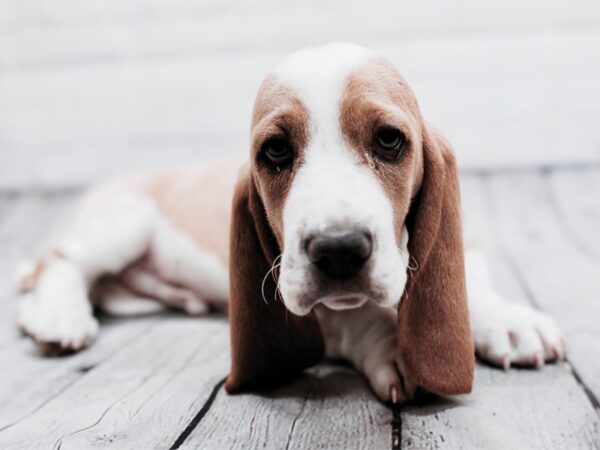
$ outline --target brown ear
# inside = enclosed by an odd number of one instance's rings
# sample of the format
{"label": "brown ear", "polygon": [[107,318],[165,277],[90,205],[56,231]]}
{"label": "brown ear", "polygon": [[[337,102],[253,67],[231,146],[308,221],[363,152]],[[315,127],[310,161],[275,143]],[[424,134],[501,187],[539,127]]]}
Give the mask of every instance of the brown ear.
{"label": "brown ear", "polygon": [[474,352],[468,314],[465,282],[460,203],[457,171],[454,156],[448,143],[440,136],[426,129],[423,138],[423,178],[420,190],[413,202],[407,220],[409,235],[409,251],[414,269],[410,271],[408,283],[399,308],[398,323],[398,342],[408,381],[432,393],[447,395],[471,392],[474,367]]}
{"label": "brown ear", "polygon": [[230,320],[232,359],[232,368],[225,385],[228,392],[233,393],[241,390],[268,387],[279,384],[287,378],[305,368],[315,364],[322,359],[324,351],[323,339],[316,317],[312,314],[305,317],[298,317],[288,312],[280,299],[276,295],[276,286],[273,276],[267,276],[280,249],[268,223],[262,202],[255,186],[250,169],[245,168],[239,177],[234,196],[230,234]]}

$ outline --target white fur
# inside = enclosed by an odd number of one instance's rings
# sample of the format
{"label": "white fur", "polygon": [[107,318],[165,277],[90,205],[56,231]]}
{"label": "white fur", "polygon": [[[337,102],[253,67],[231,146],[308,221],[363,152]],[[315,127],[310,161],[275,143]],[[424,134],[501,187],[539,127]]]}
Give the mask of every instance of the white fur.
{"label": "white fur", "polygon": [[60,259],[53,259],[42,273],[34,291],[26,293],[20,301],[18,311],[18,320],[19,326],[39,343],[56,345],[64,351],[73,351],[81,349],[93,341],[98,331],[98,323],[92,314],[91,304],[87,299],[87,289],[85,277],[77,265],[73,262]]}
{"label": "white fur", "polygon": [[[215,256],[196,247],[189,238],[176,230],[163,218],[150,198],[120,188],[95,191],[86,200],[70,228],[54,247],[54,253],[47,257],[39,278],[19,304],[18,322],[21,328],[38,342],[56,345],[61,350],[78,350],[92,342],[98,332],[98,325],[92,314],[90,302],[90,289],[99,277],[109,274],[120,277],[123,284],[142,296],[149,296],[170,306],[178,307],[192,314],[208,313],[209,304],[222,309],[226,305],[228,294],[228,275],[226,269]],[[122,289],[111,289],[111,296],[124,294]],[[141,257],[145,257],[144,263],[136,263]],[[142,311],[148,306],[140,304]]]}
{"label": "white fur", "polygon": [[354,227],[370,231],[373,238],[373,252],[369,262],[370,279],[377,292],[367,293],[363,292],[356,296],[354,306],[359,306],[369,299],[383,306],[396,306],[404,289],[408,256],[405,249],[397,248],[395,236],[392,205],[383,188],[373,172],[360,161],[357,154],[344,141],[340,127],[339,114],[344,85],[351,73],[374,57],[372,53],[361,47],[348,44],[332,44],[299,51],[288,58],[274,70],[279,80],[294,89],[309,112],[309,143],[304,152],[304,164],[298,169],[286,200],[283,213],[284,245],[279,283],[283,300],[289,310],[298,315],[306,315],[318,303],[323,303],[334,309],[344,309],[349,306],[336,303],[339,298],[353,296],[354,292],[321,293],[322,297],[316,299],[313,291],[317,288],[311,277],[310,262],[301,244],[306,235],[319,233],[333,226]]}
{"label": "white fur", "polygon": [[[316,313],[322,328],[325,342],[326,356],[333,359],[343,359],[349,361],[355,368],[366,376],[373,390],[381,400],[398,402],[412,398],[416,386],[407,385],[407,380],[402,379],[401,375],[403,364],[398,358],[396,337],[397,309],[382,307],[369,302],[359,308],[345,311],[333,311],[321,305],[316,308]],[[396,392],[396,399],[392,391],[393,387]]]}
{"label": "white fur", "polygon": [[470,316],[476,350],[480,357],[507,370],[511,364],[543,366],[544,362],[563,358],[565,350],[559,327],[551,317],[528,306],[505,301],[496,291],[493,285],[485,256],[478,245],[465,247],[466,276]]}

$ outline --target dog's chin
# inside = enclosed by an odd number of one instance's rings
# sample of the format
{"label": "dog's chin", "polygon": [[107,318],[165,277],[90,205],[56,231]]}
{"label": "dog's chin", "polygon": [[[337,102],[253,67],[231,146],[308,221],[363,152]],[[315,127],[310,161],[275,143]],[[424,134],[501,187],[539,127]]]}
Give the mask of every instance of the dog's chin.
{"label": "dog's chin", "polygon": [[368,300],[367,296],[360,294],[338,294],[336,295],[330,295],[320,300],[323,305],[330,309],[339,311],[359,308],[365,304]]}
{"label": "dog's chin", "polygon": [[369,299],[366,295],[359,293],[345,293],[343,294],[331,294],[324,297],[315,302],[311,302],[310,306],[295,302],[284,302],[287,309],[295,315],[300,316],[307,316],[317,305],[321,304],[332,310],[340,311],[354,309],[358,308],[364,305]]}

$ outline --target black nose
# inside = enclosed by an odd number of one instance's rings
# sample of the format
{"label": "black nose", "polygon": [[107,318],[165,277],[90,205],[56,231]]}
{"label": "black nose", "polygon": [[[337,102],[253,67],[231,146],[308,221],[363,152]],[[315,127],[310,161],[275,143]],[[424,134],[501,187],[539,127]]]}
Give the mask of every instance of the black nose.
{"label": "black nose", "polygon": [[309,260],[324,274],[330,278],[339,279],[345,279],[354,276],[359,272],[371,255],[372,247],[372,240],[371,236],[368,232],[352,230],[331,230],[308,239],[306,243],[306,249]]}

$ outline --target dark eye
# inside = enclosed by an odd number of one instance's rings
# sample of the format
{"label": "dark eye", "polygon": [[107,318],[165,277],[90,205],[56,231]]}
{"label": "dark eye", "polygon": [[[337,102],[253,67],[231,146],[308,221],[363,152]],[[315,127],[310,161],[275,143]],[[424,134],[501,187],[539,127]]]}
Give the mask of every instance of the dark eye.
{"label": "dark eye", "polygon": [[283,166],[289,164],[293,158],[293,152],[289,141],[283,137],[278,137],[276,138],[272,138],[266,141],[262,144],[261,151],[268,162],[276,166]]}
{"label": "dark eye", "polygon": [[398,159],[402,152],[405,142],[405,137],[401,131],[391,128],[382,128],[377,132],[374,151],[380,156],[389,160],[394,160]]}

